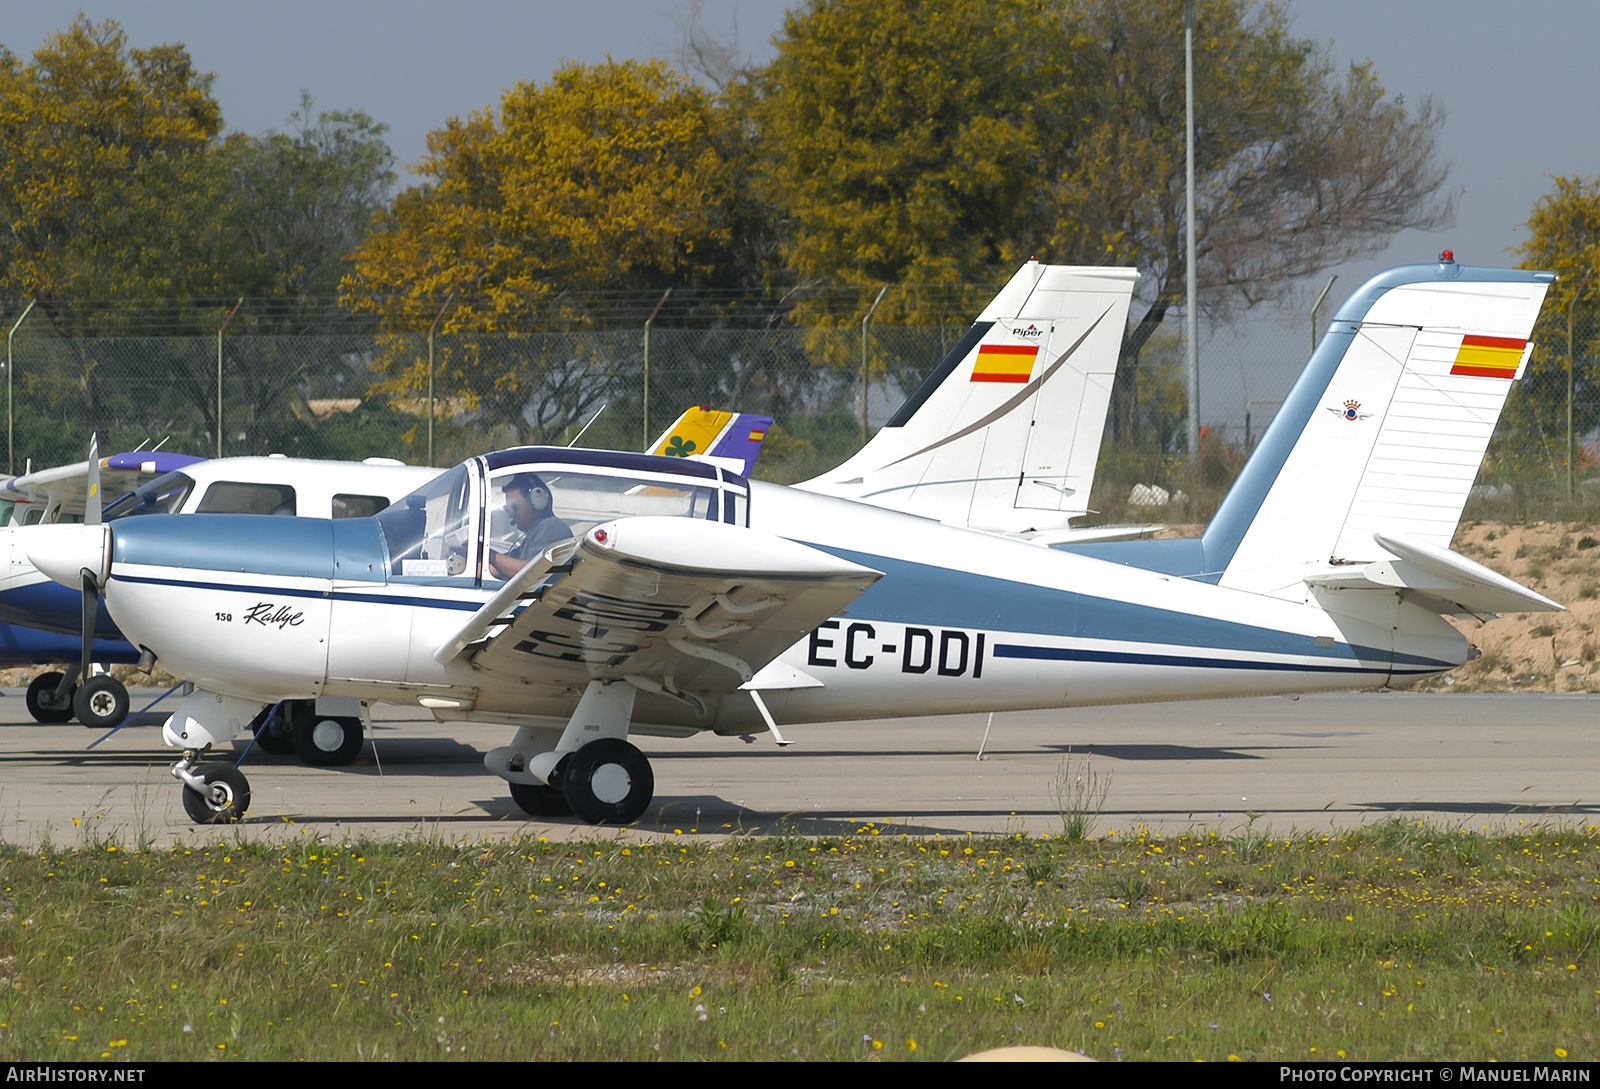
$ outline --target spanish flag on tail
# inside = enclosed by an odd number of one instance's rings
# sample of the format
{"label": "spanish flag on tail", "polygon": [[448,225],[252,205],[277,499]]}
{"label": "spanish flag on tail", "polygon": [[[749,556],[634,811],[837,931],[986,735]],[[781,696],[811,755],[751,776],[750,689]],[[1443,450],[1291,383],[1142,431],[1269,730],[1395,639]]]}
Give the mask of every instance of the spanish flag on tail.
{"label": "spanish flag on tail", "polygon": [[991,382],[1024,384],[1029,380],[1039,349],[1037,345],[1017,345],[983,344],[979,348],[971,378],[971,382]]}
{"label": "spanish flag on tail", "polygon": [[1450,374],[1514,380],[1528,341],[1521,339],[1474,335],[1465,335],[1456,356]]}

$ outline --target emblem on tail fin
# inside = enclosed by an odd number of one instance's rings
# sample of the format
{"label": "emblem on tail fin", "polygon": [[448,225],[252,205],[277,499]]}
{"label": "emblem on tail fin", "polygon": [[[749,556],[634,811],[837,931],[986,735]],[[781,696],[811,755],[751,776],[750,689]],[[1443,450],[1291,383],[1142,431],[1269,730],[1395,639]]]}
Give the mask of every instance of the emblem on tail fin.
{"label": "emblem on tail fin", "polygon": [[1372,412],[1360,412],[1360,401],[1347,400],[1343,402],[1343,407],[1327,406],[1327,410],[1349,421],[1355,421],[1371,417]]}

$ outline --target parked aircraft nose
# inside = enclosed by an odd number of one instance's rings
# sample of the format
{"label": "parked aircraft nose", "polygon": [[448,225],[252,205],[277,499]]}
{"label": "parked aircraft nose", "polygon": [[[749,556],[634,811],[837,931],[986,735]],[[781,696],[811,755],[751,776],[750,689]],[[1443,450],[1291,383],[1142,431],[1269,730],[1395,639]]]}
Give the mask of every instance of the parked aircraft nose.
{"label": "parked aircraft nose", "polygon": [[81,589],[81,570],[87,569],[94,573],[97,583],[103,587],[109,569],[110,549],[110,527],[105,525],[53,524],[25,527],[26,540],[18,542],[34,566],[53,580],[73,589]]}

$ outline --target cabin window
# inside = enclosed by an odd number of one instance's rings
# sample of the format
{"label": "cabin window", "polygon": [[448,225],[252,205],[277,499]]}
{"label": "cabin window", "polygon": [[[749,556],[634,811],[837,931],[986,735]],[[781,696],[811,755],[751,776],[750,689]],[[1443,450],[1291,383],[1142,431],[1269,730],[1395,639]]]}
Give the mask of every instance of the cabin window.
{"label": "cabin window", "polygon": [[296,494],[292,486],[278,484],[218,481],[208,487],[195,513],[259,514],[293,516],[296,512]]}
{"label": "cabin window", "polygon": [[[674,478],[599,475],[552,468],[519,471],[513,467],[499,470],[489,478],[488,497],[490,548],[513,555],[530,532],[542,544],[585,534],[596,525],[621,518],[647,516],[721,520],[717,488]],[[550,506],[527,525],[515,525],[506,500],[506,486],[519,480],[541,482],[549,489]],[[558,524],[560,532],[546,527]]]}
{"label": "cabin window", "polygon": [[120,517],[153,514],[177,513],[194,487],[194,480],[182,472],[175,471],[164,475],[123,495],[103,509],[102,520],[108,522]]}
{"label": "cabin window", "polygon": [[332,518],[362,518],[374,516],[391,505],[389,499],[382,496],[343,494],[334,494],[332,504]]}

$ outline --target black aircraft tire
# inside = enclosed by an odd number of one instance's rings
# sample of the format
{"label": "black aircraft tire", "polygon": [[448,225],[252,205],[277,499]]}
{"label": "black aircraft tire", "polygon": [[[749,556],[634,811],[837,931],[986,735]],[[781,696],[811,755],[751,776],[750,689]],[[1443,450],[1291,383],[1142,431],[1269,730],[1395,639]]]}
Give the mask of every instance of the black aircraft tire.
{"label": "black aircraft tire", "polygon": [[346,766],[352,763],[361,751],[364,739],[360,717],[323,717],[312,714],[299,716],[290,730],[294,751],[307,765],[325,767]]}
{"label": "black aircraft tire", "polygon": [[586,744],[567,758],[563,774],[564,794],[575,815],[592,824],[629,824],[641,817],[653,797],[653,773],[646,757],[627,741],[615,738],[604,738]]}
{"label": "black aircraft tire", "polygon": [[93,676],[77,688],[73,696],[72,705],[74,714],[80,723],[92,729],[109,729],[120,725],[127,717],[129,710],[129,695],[125,686],[109,675]]}
{"label": "black aircraft tire", "polygon": [[194,822],[200,824],[228,824],[240,822],[247,813],[251,798],[250,789],[246,777],[233,766],[220,763],[208,763],[194,770],[203,778],[209,789],[209,794],[202,794],[186,786],[182,790],[182,800],[185,811]]}
{"label": "black aircraft tire", "polygon": [[513,782],[508,784],[513,802],[527,814],[534,817],[560,817],[572,815],[573,810],[562,789],[544,784],[526,784]]}
{"label": "black aircraft tire", "polygon": [[25,699],[27,709],[36,722],[47,724],[61,724],[70,721],[73,716],[70,695],[66,706],[62,708],[45,707],[43,701],[48,695],[52,695],[60,683],[63,675],[61,672],[49,672],[39,676],[29,685]]}
{"label": "black aircraft tire", "polygon": [[255,745],[268,755],[287,756],[296,754],[291,731],[285,721],[286,710],[281,705],[275,714],[267,718],[257,729],[255,735]]}

